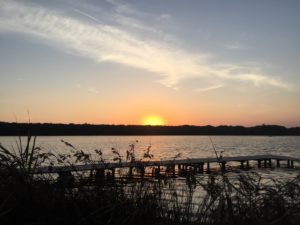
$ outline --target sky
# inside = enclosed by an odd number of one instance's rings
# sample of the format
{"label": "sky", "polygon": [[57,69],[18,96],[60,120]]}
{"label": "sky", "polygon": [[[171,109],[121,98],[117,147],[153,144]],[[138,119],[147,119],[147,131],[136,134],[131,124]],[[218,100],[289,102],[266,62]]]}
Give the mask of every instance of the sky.
{"label": "sky", "polygon": [[149,116],[168,125],[236,125],[251,126],[265,124],[276,124],[291,127],[300,126],[300,12],[300,0],[253,0],[249,1],[231,0],[153,0],[149,1],[135,0],[34,0],[30,1],[0,0],[0,121],[13,122],[36,122],[67,123],[120,124],[144,124]]}

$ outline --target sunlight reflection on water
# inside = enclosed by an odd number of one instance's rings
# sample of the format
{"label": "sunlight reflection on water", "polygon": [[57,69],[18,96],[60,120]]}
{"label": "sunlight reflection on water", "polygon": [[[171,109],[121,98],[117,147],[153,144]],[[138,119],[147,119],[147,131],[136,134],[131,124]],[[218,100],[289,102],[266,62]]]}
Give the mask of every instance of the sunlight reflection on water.
{"label": "sunlight reflection on water", "polygon": [[[37,139],[37,144],[46,150],[62,153],[68,153],[70,148],[61,142],[62,139],[70,143],[77,148],[89,152],[93,155],[95,149],[101,149],[106,160],[111,161],[113,157],[111,149],[116,148],[124,158],[129,144],[135,144],[136,159],[140,159],[149,145],[151,145],[151,153],[154,155],[153,160],[172,159],[177,153],[181,153],[181,159],[203,157],[216,157],[212,145],[208,136],[48,136],[39,136]],[[285,155],[295,157],[300,157],[300,136],[235,136],[211,136],[213,143],[218,151],[224,150],[223,156],[257,155],[266,154]],[[7,147],[14,146],[16,137],[0,137],[0,142]]]}

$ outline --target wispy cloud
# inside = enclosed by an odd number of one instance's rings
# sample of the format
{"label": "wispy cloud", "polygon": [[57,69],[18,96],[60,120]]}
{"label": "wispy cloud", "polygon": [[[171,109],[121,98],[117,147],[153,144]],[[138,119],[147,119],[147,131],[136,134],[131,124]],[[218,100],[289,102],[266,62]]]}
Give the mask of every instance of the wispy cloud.
{"label": "wispy cloud", "polygon": [[213,90],[218,89],[223,87],[223,85],[214,85],[209,87],[196,89],[197,92],[205,92]]}
{"label": "wispy cloud", "polygon": [[225,49],[230,50],[246,50],[247,48],[246,46],[241,44],[241,43],[236,41],[236,42],[225,44],[221,44],[221,47],[222,45]]}
{"label": "wispy cloud", "polygon": [[85,87],[78,83],[79,84],[74,85],[74,88],[79,89],[86,91],[90,93],[97,94],[99,93],[99,90],[94,87]]}
{"label": "wispy cloud", "polygon": [[82,85],[81,84],[77,84],[76,83],[75,88],[80,89],[81,89]]}
{"label": "wispy cloud", "polygon": [[57,45],[61,48],[91,59],[98,62],[108,61],[121,64],[140,69],[160,75],[159,82],[168,87],[175,87],[177,83],[182,80],[195,77],[216,78],[229,79],[242,82],[250,82],[257,86],[264,85],[268,85],[286,88],[288,85],[279,80],[266,75],[250,68],[245,68],[238,65],[231,64],[215,65],[206,54],[196,54],[169,43],[164,42],[162,37],[163,33],[158,30],[155,38],[155,30],[153,27],[151,35],[147,35],[149,28],[137,19],[132,17],[132,15],[137,15],[141,16],[137,10],[127,5],[110,0],[114,5],[116,14],[130,21],[135,21],[135,26],[143,32],[138,34],[120,26],[115,26],[104,21],[80,9],[74,8],[77,13],[90,19],[91,23],[80,20],[76,17],[71,17],[61,12],[57,12],[43,7],[32,5],[28,6],[23,3],[2,0],[0,3],[0,31],[6,31],[19,32],[39,37]]}
{"label": "wispy cloud", "polygon": [[159,21],[163,22],[170,21],[172,18],[173,17],[169,14],[161,14],[161,16],[160,14],[158,18],[159,20]]}
{"label": "wispy cloud", "polygon": [[92,87],[90,87],[89,89],[88,87],[88,92],[95,94],[98,94],[100,92],[98,90]]}
{"label": "wispy cloud", "polygon": [[91,16],[91,15],[84,12],[78,9],[74,8],[72,8],[73,10],[74,11],[92,20],[98,23],[101,23],[101,21],[96,18],[97,17]]}

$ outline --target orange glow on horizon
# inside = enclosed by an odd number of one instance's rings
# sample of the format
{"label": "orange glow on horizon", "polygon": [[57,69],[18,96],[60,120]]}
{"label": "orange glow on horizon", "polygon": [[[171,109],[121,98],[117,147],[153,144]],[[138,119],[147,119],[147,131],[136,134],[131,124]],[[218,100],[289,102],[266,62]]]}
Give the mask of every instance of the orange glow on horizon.
{"label": "orange glow on horizon", "polygon": [[143,118],[141,123],[143,124],[141,125],[149,125],[153,126],[160,125],[165,125],[166,123],[166,122],[161,116],[155,115],[147,115],[147,116]]}

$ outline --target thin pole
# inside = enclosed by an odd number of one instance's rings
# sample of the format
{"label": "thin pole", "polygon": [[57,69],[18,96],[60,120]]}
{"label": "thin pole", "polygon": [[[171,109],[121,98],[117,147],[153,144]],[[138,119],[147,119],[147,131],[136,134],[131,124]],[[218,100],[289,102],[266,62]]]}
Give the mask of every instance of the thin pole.
{"label": "thin pole", "polygon": [[222,166],[220,162],[220,157],[219,157],[214,144],[210,136],[209,137],[210,141],[214,150],[218,163],[221,170],[222,170]]}
{"label": "thin pole", "polygon": [[216,157],[219,163],[219,157],[213,142],[210,136],[209,137],[210,141],[214,150]]}

